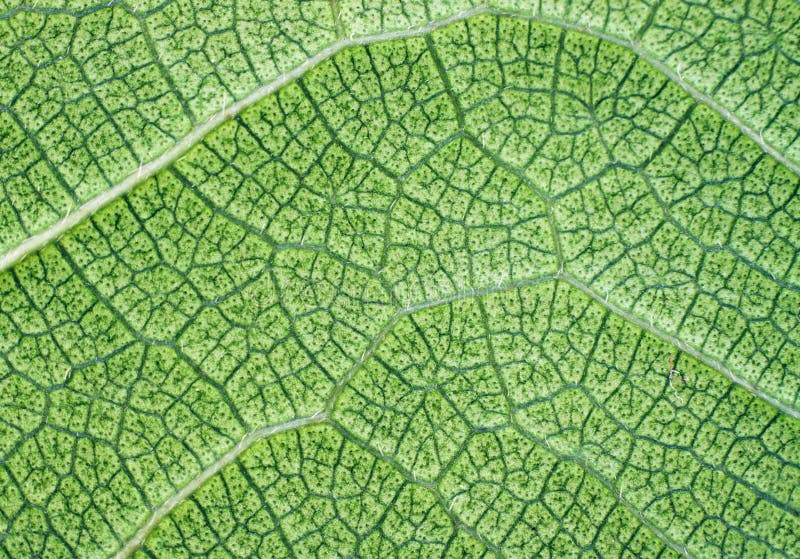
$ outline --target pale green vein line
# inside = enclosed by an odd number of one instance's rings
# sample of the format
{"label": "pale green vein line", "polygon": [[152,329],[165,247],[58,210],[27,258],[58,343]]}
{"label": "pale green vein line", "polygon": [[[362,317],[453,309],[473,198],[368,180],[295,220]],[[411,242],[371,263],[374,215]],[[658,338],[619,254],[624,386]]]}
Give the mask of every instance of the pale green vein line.
{"label": "pale green vein line", "polygon": [[[598,471],[580,458],[561,454],[552,449],[542,441],[534,437],[520,427],[516,423],[512,423],[511,428],[559,460],[573,462],[583,469],[587,474],[595,479],[600,483],[611,493],[618,504],[629,512],[648,530],[666,546],[687,559],[694,559],[685,545],[679,544],[649,520],[644,513],[630,503],[623,495],[621,489],[616,487]],[[456,528],[471,536],[499,556],[504,556],[501,548],[486,541],[476,529],[463,523],[456,514],[452,512],[451,508],[435,483],[417,479],[413,472],[409,471],[390,455],[385,454],[349,431],[333,419],[325,421],[338,430],[341,435],[368,452],[378,459],[386,463],[403,476],[408,483],[413,484],[428,490],[448,515]]]}
{"label": "pale green vein line", "polygon": [[251,94],[217,113],[196,128],[160,156],[141,166],[118,184],[85,203],[48,228],[30,237],[0,257],[0,273],[58,238],[86,218],[120,197],[173,163],[213,130],[270,94],[297,79],[316,66],[348,47],[362,45],[426,35],[444,26],[482,14],[528,19],[597,38],[617,45],[634,53],[679,86],[697,102],[705,104],[751,139],[766,153],[796,174],[800,176],[800,165],[784,155],[776,148],[764,140],[763,135],[708,95],[700,91],[684,80],[680,74],[662,62],[654,55],[633,41],[623,39],[590,27],[571,23],[547,16],[495,9],[482,5],[421,26],[357,37],[351,36],[333,43],[288,72],[281,75],[271,82],[257,89]]}
{"label": "pale green vein line", "polygon": [[[207,480],[233,461],[256,441],[284,431],[292,430],[309,424],[326,422],[345,386],[374,354],[385,338],[402,318],[422,310],[436,307],[467,298],[481,297],[495,293],[500,293],[561,279],[574,288],[586,294],[610,311],[664,340],[679,347],[682,351],[721,373],[759,398],[794,418],[800,418],[798,411],[761,392],[749,382],[739,377],[722,364],[714,360],[669,334],[664,332],[632,314],[607,301],[593,290],[568,274],[560,271],[559,273],[530,278],[526,278],[502,284],[456,292],[440,298],[419,302],[399,309],[384,325],[360,358],[356,360],[341,380],[333,389],[324,410],[318,411],[313,415],[253,431],[245,435],[238,444],[205,470],[153,512],[148,520],[116,555],[114,559],[125,559],[141,546],[157,524],[178,505],[200,487]],[[685,549],[668,540],[660,530],[645,520],[640,511],[619,500],[671,548],[688,557]],[[586,470],[613,492],[615,487],[596,472]]]}
{"label": "pale green vein line", "polygon": [[[735,374],[721,362],[690,346],[676,337],[661,330],[651,324],[616,306],[605,298],[600,296],[589,287],[568,274],[563,278],[571,285],[588,294],[606,308],[644,329],[673,344],[750,392],[762,400],[793,417],[800,418],[800,411],[759,390],[755,385]],[[524,173],[487,150],[474,138],[469,135],[464,136],[471,142],[499,167],[504,168],[515,175],[546,203],[549,228],[555,245],[560,270],[555,277],[559,278],[565,271],[565,264],[558,227],[555,218],[552,199],[538,190]],[[774,279],[774,275],[754,264],[744,261],[749,267],[770,278],[783,288],[795,290],[794,287]],[[669,213],[665,211],[666,219],[682,232],[687,235],[704,250],[709,251],[700,241],[672,219]],[[653,194],[663,209],[664,203]],[[744,260],[740,256],[736,255],[740,260]]]}
{"label": "pale green vein line", "polygon": [[440,298],[428,300],[406,306],[397,314],[403,316],[414,313],[420,310],[436,307],[452,302],[469,298],[481,297],[496,293],[501,293],[552,281],[558,278],[558,274],[544,274],[544,275],[528,278],[523,278],[515,280],[452,293]]}
{"label": "pale green vein line", "polygon": [[130,557],[144,542],[147,537],[163,518],[167,516],[172,510],[192,494],[208,480],[233,461],[256,441],[267,438],[276,434],[297,429],[307,425],[324,422],[327,418],[327,412],[318,412],[310,416],[299,418],[277,425],[267,427],[247,433],[235,446],[209,466],[156,509],[152,513],[146,522],[126,543],[114,557],[114,559],[124,559]]}
{"label": "pale green vein line", "polygon": [[419,311],[436,307],[463,299],[481,297],[495,293],[500,293],[548,282],[556,279],[556,275],[550,274],[531,278],[525,278],[510,282],[457,292],[435,299],[428,300],[405,306],[393,315],[380,330],[364,353],[351,367],[342,379],[333,389],[326,407],[326,413],[332,412],[337,400],[347,384],[375,352],[385,338],[398,322],[404,317]]}
{"label": "pale green vein line", "polygon": [[504,292],[555,280],[555,275],[545,275],[533,278],[527,278],[496,285],[456,292],[440,298],[424,301],[401,308],[387,321],[359,359],[355,361],[339,383],[333,388],[325,409],[306,417],[292,420],[278,425],[265,427],[248,433],[231,449],[172,496],[154,511],[143,526],[127,541],[122,549],[115,555],[113,559],[125,559],[143,544],[145,540],[159,522],[210,478],[233,461],[256,441],[283,432],[296,429],[306,425],[325,422],[328,418],[345,386],[371,357],[391,330],[402,318],[415,312],[467,298],[480,297],[494,293]]}
{"label": "pale green vein line", "polygon": [[336,42],[320,51],[290,71],[283,74],[239,101],[226,107],[201,124],[160,156],[142,165],[119,183],[83,204],[52,226],[30,237],[0,257],[0,272],[6,270],[60,237],[79,223],[169,166],[176,161],[211,132],[246,109],[299,77],[345,48],[425,35],[439,28],[487,11],[486,7],[478,7],[422,26],[359,37],[350,37]]}
{"label": "pale green vein line", "polygon": [[580,25],[567,22],[551,17],[534,14],[526,14],[507,10],[491,9],[486,11],[496,16],[518,17],[547,24],[571,31],[594,37],[603,41],[615,44],[632,52],[680,87],[697,102],[709,107],[725,120],[733,125],[757,144],[762,150],[795,174],[800,176],[800,164],[787,157],[763,138],[762,132],[756,130],[742,119],[719,103],[711,96],[700,91],[688,82],[677,72],[661,61],[653,54],[634,41],[621,38],[593,28],[587,25]]}
{"label": "pale green vein line", "polygon": [[[637,518],[639,522],[667,546],[688,559],[694,559],[688,552],[685,546],[681,546],[647,518],[644,513],[623,498],[621,489],[615,488],[611,482],[604,477],[594,468],[583,460],[564,456],[555,451],[550,445],[545,443],[523,429],[515,418],[516,409],[510,397],[508,388],[497,362],[492,337],[492,333],[488,324],[486,307],[479,299],[479,303],[489,354],[489,361],[504,395],[509,409],[510,419],[510,425],[524,436],[561,461],[572,460],[606,487],[614,496],[615,500]],[[593,358],[599,338],[596,338],[589,357]]]}
{"label": "pale green vein line", "polygon": [[720,360],[713,359],[696,348],[679,339],[674,335],[664,331],[657,327],[609,301],[584,283],[567,273],[562,273],[559,278],[590,297],[608,310],[672,345],[728,378],[732,382],[740,386],[756,397],[789,416],[796,419],[800,419],[800,410],[790,406],[774,397],[765,393],[752,383],[736,374]]}
{"label": "pale green vein line", "polygon": [[[141,546],[159,522],[210,478],[233,461],[256,441],[283,432],[296,429],[309,424],[328,422],[329,416],[346,385],[372,356],[385,338],[402,318],[416,312],[468,298],[481,297],[495,293],[500,293],[561,279],[573,287],[586,294],[612,312],[660,338],[673,344],[689,355],[718,371],[759,398],[794,418],[800,418],[800,413],[771,397],[760,392],[752,384],[736,375],[720,363],[711,359],[690,346],[604,299],[590,288],[566,273],[560,272],[533,278],[526,278],[502,284],[456,292],[440,298],[420,302],[400,308],[385,324],[359,359],[355,362],[332,391],[325,409],[303,418],[292,420],[282,424],[263,428],[246,434],[237,445],[201,473],[152,513],[147,521],[114,557],[114,559],[125,559]],[[586,470],[614,492],[614,486],[595,472]],[[687,551],[672,542],[671,548],[687,557]],[[659,530],[645,522],[662,541],[667,541]],[[645,520],[640,514],[634,513],[641,522]],[[629,503],[621,503],[631,510]]]}

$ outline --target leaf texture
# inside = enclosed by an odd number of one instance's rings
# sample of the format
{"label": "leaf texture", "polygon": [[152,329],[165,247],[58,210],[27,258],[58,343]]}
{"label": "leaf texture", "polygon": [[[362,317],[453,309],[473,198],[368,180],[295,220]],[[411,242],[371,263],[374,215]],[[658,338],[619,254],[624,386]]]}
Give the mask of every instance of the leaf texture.
{"label": "leaf texture", "polygon": [[[202,6],[179,1],[151,5],[11,6],[1,21],[3,49],[1,245],[10,256],[0,278],[0,557],[797,557],[800,549],[800,220],[798,123],[800,8],[793,2],[703,6],[675,1],[640,3],[468,6],[428,3],[287,2]],[[44,230],[35,252],[13,252]]]}

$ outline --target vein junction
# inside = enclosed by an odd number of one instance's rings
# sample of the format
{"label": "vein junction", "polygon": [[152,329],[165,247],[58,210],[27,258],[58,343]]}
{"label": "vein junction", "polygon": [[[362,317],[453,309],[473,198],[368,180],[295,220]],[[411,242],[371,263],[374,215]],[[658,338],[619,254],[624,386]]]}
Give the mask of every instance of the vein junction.
{"label": "vein junction", "polygon": [[[255,102],[231,108],[180,153],[147,170],[148,179],[36,254],[0,275],[0,365],[4,432],[0,484],[10,494],[3,550],[95,556],[256,553],[264,545],[286,556],[323,555],[334,548],[366,556],[385,556],[416,548],[423,556],[534,556],[550,549],[568,555],[595,548],[605,555],[792,555],[798,546],[798,466],[791,442],[797,439],[797,242],[792,229],[798,179],[737,128],[689,95],[635,53],[589,35],[535,21],[470,12],[449,22],[370,44],[328,53]],[[673,382],[673,367],[688,381]],[[763,531],[765,518],[779,529]]]}

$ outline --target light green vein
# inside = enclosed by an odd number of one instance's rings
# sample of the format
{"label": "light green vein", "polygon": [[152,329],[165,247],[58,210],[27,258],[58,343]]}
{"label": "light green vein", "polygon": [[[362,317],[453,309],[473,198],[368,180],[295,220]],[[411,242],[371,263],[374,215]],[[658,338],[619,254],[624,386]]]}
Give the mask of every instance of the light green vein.
{"label": "light green vein", "polygon": [[794,408],[759,389],[756,385],[738,375],[721,361],[710,357],[691,345],[684,342],[677,337],[664,331],[630,312],[616,305],[579,280],[567,273],[562,273],[559,278],[578,290],[586,294],[605,308],[629,322],[653,334],[662,340],[667,342],[721,374],[753,395],[792,418],[800,419],[800,410]]}
{"label": "light green vein", "polygon": [[306,417],[294,419],[278,425],[268,426],[248,433],[230,450],[204,470],[152,512],[147,520],[114,556],[114,559],[124,559],[131,556],[143,543],[159,522],[214,475],[233,461],[257,441],[285,431],[293,430],[306,425],[323,422],[327,420],[345,386],[376,351],[385,337],[402,318],[418,311],[450,303],[459,300],[503,292],[553,281],[556,276],[546,275],[534,278],[527,278],[503,284],[457,292],[441,298],[422,302],[399,309],[383,326],[370,345],[354,363],[332,390],[324,409]]}
{"label": "light green vein", "polygon": [[80,222],[172,164],[213,130],[264,98],[300,77],[313,68],[346,48],[425,35],[450,24],[483,14],[524,19],[539,22],[590,36],[614,44],[631,51],[679,86],[698,103],[705,104],[755,142],[762,150],[795,174],[800,175],[800,165],[783,154],[763,138],[762,134],[710,96],[700,91],[685,80],[679,73],[662,62],[654,55],[633,41],[623,39],[590,27],[575,24],[551,17],[496,9],[482,5],[421,26],[356,37],[351,36],[331,44],[290,71],[279,76],[271,82],[257,89],[246,97],[228,106],[222,106],[220,111],[201,124],[160,156],[142,165],[119,183],[71,211],[62,219],[46,229],[33,235],[0,257],[0,272],[6,270],[60,237]]}
{"label": "light green vein", "polygon": [[319,412],[310,416],[294,419],[284,423],[267,427],[247,433],[237,444],[168,499],[152,513],[148,519],[115,555],[113,559],[124,559],[131,556],[144,542],[147,537],[162,519],[212,477],[229,464],[236,460],[238,456],[257,441],[279,433],[294,430],[304,426],[324,421],[327,417],[327,413]]}

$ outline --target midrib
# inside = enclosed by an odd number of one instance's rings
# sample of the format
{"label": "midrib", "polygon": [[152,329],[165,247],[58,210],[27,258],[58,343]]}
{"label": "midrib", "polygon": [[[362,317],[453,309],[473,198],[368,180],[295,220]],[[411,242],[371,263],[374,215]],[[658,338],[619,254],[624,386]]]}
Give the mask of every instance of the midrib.
{"label": "midrib", "polygon": [[[334,408],[344,388],[375,353],[386,336],[402,318],[422,310],[433,308],[460,300],[482,297],[550,282],[563,282],[593,299],[609,312],[631,322],[665,342],[674,344],[682,351],[725,376],[755,396],[769,403],[794,418],[800,418],[800,413],[760,391],[747,381],[734,374],[720,363],[662,331],[608,302],[589,287],[566,273],[560,272],[531,278],[526,278],[498,285],[458,292],[435,300],[425,301],[398,309],[387,321],[360,358],[356,360],[332,390],[325,406],[314,414],[248,432],[236,445],[192,479],[176,493],[155,509],[144,523],[114,556],[114,559],[127,559],[142,545],[161,520],[196,491],[209,479],[235,460],[256,442],[276,434],[318,423],[336,424],[330,420]],[[653,533],[665,544],[685,557],[690,557],[685,547],[671,539],[619,494],[620,489],[583,461],[576,461],[582,468],[606,486],[615,496],[618,502],[631,512]],[[540,445],[541,441],[534,441],[544,449],[560,458],[565,458],[548,447]]]}
{"label": "midrib", "polygon": [[552,17],[491,8],[484,5],[416,27],[357,37],[348,37],[333,43],[291,70],[279,76],[271,82],[260,87],[246,97],[226,107],[198,126],[182,139],[156,158],[142,165],[116,185],[81,205],[51,226],[33,235],[0,256],[0,272],[9,269],[28,256],[56,240],[87,218],[175,162],[211,132],[246,109],[300,77],[345,48],[426,35],[444,26],[482,14],[519,18],[539,22],[582,34],[615,44],[632,52],[680,87],[697,102],[707,106],[749,138],[766,153],[796,175],[800,175],[800,164],[791,159],[765,140],[755,129],[712,97],[700,91],[684,80],[680,74],[662,62],[657,57],[634,41],[624,39],[593,28],[568,22]]}
{"label": "midrib", "polygon": [[318,413],[313,415],[288,421],[284,423],[249,432],[231,449],[202,471],[152,512],[146,521],[115,555],[113,559],[124,559],[129,557],[141,546],[152,531],[172,510],[183,502],[208,480],[234,461],[256,441],[284,432],[294,430],[304,426],[324,422],[328,416],[324,413]]}
{"label": "midrib", "polygon": [[[176,508],[224,468],[235,461],[256,442],[284,432],[297,430],[306,426],[316,424],[329,424],[350,440],[390,465],[410,483],[418,485],[433,493],[440,505],[447,508],[434,485],[418,481],[415,476],[403,468],[395,461],[343,429],[331,416],[343,389],[375,353],[386,336],[401,319],[418,311],[445,305],[459,300],[477,298],[546,283],[565,280],[563,272],[530,278],[526,278],[497,285],[457,292],[435,300],[425,301],[398,309],[387,321],[359,359],[355,361],[343,377],[334,387],[324,407],[311,415],[289,420],[280,424],[268,426],[248,432],[236,445],[203,470],[153,511],[144,523],[124,544],[112,559],[128,559],[141,547],[158,524]],[[667,546],[688,559],[693,559],[684,546],[680,545],[654,524],[639,510],[621,496],[621,490],[584,461],[561,455],[540,441],[534,439],[526,431],[523,435],[558,459],[573,461],[602,484],[613,494],[616,501],[635,516],[645,527]],[[467,526],[448,510],[448,514],[455,525],[488,547],[499,557],[503,557],[502,550],[487,543],[475,530]],[[575,280],[566,279],[567,283],[589,294],[589,289]],[[613,308],[605,305],[608,312],[615,312]],[[514,429],[521,430],[515,423]]]}
{"label": "midrib", "polygon": [[[481,6],[417,27],[357,37],[350,37],[336,41],[299,65],[212,116],[158,157],[141,166],[116,185],[83,204],[52,226],[30,237],[0,257],[0,273],[62,236],[85,219],[174,163],[215,129],[341,51],[349,47],[426,35],[444,26],[482,14],[487,14],[531,20],[590,36],[615,44],[632,52],[680,87],[697,102],[704,104],[755,142],[764,152],[796,174],[800,175],[800,164],[785,156],[743,120],[708,95],[701,92],[685,81],[680,75],[638,44],[595,29],[544,16],[524,14]],[[288,422],[249,433],[235,446],[160,506],[115,557],[127,557],[140,546],[158,523],[207,480],[233,461],[254,442],[277,433],[328,420],[328,409],[312,416],[292,420]],[[611,312],[668,342],[722,374],[730,380],[789,416],[800,419],[800,412],[767,394],[735,374],[722,364],[671,335],[657,329],[645,321],[607,301],[580,281],[566,274],[551,278],[541,278],[535,281],[562,280],[589,296]],[[397,317],[461,297],[457,295],[446,300],[427,302],[400,311]],[[470,293],[470,297],[520,286],[514,285]],[[355,367],[344,379],[348,380],[357,371]],[[369,352],[362,357],[362,362],[369,358]]]}

